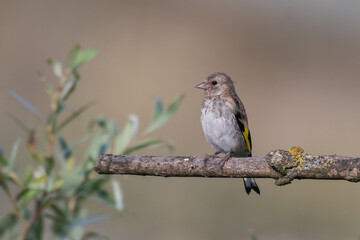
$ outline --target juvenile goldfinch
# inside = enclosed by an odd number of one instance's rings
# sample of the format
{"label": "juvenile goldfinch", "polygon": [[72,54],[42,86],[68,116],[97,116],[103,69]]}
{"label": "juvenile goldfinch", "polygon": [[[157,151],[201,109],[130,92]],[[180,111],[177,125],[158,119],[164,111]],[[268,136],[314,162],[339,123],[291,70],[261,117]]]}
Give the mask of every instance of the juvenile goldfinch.
{"label": "juvenile goldfinch", "polygon": [[[195,87],[205,90],[205,97],[201,109],[201,124],[207,141],[209,142],[216,152],[211,155],[206,155],[206,159],[214,157],[220,153],[226,154],[221,161],[222,167],[231,156],[242,157],[250,157],[252,148],[251,137],[248,125],[247,115],[243,104],[237,95],[235,89],[233,82],[229,76],[224,73],[217,72],[208,76],[206,80]],[[253,190],[260,195],[260,190],[253,178],[244,178],[245,189],[248,195]]]}

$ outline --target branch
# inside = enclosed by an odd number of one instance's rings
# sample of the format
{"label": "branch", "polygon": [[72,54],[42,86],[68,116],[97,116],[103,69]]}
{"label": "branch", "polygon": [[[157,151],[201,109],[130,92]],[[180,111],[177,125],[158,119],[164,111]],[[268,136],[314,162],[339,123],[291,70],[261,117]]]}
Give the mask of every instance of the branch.
{"label": "branch", "polygon": [[206,177],[229,178],[240,178],[244,177],[259,178],[271,178],[276,179],[276,185],[282,185],[289,184],[294,179],[324,179],[333,180],[337,179],[355,182],[360,181],[360,157],[346,157],[334,155],[314,156],[306,153],[299,147],[293,147],[287,151],[283,150],[276,150],[269,153],[264,157],[255,157],[241,158],[233,157],[228,160],[221,170],[219,162],[222,158],[214,158],[204,161],[204,157],[192,156],[137,156],[115,155],[107,154],[101,155],[95,167],[95,171],[100,174],[121,174],[151,176],[174,177]]}
{"label": "branch", "polygon": [[20,239],[23,240],[24,240],[28,239],[28,235],[33,225],[38,218],[38,217],[40,213],[40,200],[36,200],[35,207],[31,215],[30,214],[30,218],[24,228],[24,231]]}

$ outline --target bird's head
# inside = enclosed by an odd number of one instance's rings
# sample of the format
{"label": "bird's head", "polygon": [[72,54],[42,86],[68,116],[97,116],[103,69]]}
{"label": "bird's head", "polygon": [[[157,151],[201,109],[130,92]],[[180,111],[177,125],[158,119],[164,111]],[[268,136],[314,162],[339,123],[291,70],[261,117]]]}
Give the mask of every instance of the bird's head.
{"label": "bird's head", "polygon": [[223,94],[226,93],[232,94],[235,90],[234,89],[233,81],[231,79],[227,74],[219,72],[217,72],[208,76],[206,80],[203,82],[195,86],[197,88],[205,90],[205,95],[208,96],[218,96]]}

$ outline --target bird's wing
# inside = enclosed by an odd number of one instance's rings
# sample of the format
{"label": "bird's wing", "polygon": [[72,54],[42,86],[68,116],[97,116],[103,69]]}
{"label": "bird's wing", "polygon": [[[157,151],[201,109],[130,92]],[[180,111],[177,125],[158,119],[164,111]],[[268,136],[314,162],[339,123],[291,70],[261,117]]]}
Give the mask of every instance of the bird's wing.
{"label": "bird's wing", "polygon": [[240,112],[239,112],[235,114],[236,119],[239,127],[244,138],[246,145],[251,157],[252,147],[251,136],[250,131],[247,126],[247,124],[244,118],[243,119]]}

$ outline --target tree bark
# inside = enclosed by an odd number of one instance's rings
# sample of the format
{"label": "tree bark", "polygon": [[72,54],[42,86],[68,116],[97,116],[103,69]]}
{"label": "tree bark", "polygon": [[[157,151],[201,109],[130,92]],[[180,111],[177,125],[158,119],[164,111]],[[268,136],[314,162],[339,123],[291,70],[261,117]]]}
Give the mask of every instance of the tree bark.
{"label": "tree bark", "polygon": [[206,177],[229,178],[240,178],[244,177],[259,178],[271,178],[276,179],[276,185],[282,185],[289,184],[294,179],[326,179],[331,180],[340,179],[355,182],[360,181],[360,157],[346,157],[334,155],[315,156],[304,153],[301,148],[293,148],[288,151],[282,150],[276,150],[269,153],[264,157],[255,157],[241,158],[233,157],[228,160],[222,169],[219,163],[222,158],[211,158],[205,161],[204,157],[194,156],[137,156],[115,155],[107,154],[101,155],[95,167],[95,171],[100,174],[121,174],[151,176],[174,177]]}

